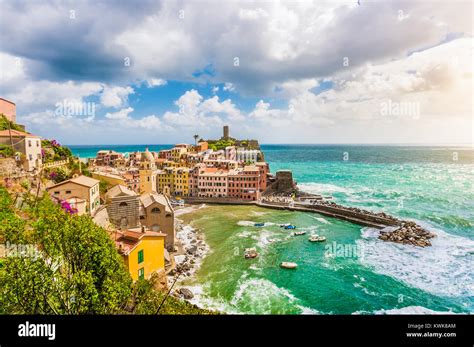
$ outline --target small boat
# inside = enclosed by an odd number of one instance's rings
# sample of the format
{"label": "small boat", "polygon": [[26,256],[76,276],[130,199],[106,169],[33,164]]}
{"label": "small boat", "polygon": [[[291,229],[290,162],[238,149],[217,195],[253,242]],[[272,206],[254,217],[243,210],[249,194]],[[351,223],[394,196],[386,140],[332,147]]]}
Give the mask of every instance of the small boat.
{"label": "small boat", "polygon": [[265,225],[265,223],[255,223],[254,226],[257,227],[264,227]]}
{"label": "small boat", "polygon": [[298,232],[294,232],[293,235],[296,236],[304,235],[307,233],[304,231],[300,231]]}
{"label": "small boat", "polygon": [[282,227],[286,227],[292,225],[288,223],[284,224],[281,224],[278,226]]}
{"label": "small boat", "polygon": [[297,264],[293,262],[281,262],[280,265],[281,268],[291,269],[295,269],[297,268]]}
{"label": "small boat", "polygon": [[311,242],[322,242],[326,241],[326,237],[318,235],[314,235],[310,236],[308,240]]}
{"label": "small boat", "polygon": [[252,259],[257,257],[258,255],[255,248],[246,248],[244,254],[245,259]]}
{"label": "small boat", "polygon": [[296,228],[296,226],[292,225],[288,225],[284,227],[284,229],[289,230],[297,229]]}

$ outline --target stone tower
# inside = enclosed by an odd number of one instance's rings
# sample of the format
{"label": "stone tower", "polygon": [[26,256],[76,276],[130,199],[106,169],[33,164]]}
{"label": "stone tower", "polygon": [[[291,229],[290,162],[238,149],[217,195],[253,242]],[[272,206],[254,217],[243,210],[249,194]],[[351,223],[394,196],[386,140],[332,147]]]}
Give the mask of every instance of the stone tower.
{"label": "stone tower", "polygon": [[224,140],[228,140],[229,138],[229,127],[230,126],[227,125],[223,126],[223,138]]}

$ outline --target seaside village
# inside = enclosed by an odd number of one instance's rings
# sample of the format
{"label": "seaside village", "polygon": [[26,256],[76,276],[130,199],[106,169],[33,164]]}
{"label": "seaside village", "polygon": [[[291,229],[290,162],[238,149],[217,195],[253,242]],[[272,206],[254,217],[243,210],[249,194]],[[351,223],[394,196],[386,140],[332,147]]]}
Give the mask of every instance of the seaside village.
{"label": "seaside village", "polygon": [[[0,98],[0,178],[5,187],[19,186],[33,195],[48,194],[69,213],[80,215],[88,215],[108,232],[134,280],[154,278],[166,288],[174,274],[184,277],[191,276],[207,247],[199,234],[182,226],[174,214],[185,204],[204,203],[255,204],[262,207],[318,213],[362,225],[381,229],[379,239],[421,247],[431,246],[430,240],[436,236],[412,222],[403,221],[381,212],[376,212],[338,205],[329,198],[298,191],[290,170],[281,170],[272,175],[257,140],[238,140],[231,137],[229,127],[224,125],[222,137],[217,140],[202,140],[199,135],[194,135],[194,144],[178,144],[171,148],[154,152],[147,149],[142,152],[120,153],[107,149],[99,150],[95,158],[85,160],[75,157],[68,148],[53,140],[43,139],[26,131],[25,127],[16,123],[16,106],[13,102]],[[254,248],[245,251],[245,258],[253,258],[259,255]],[[311,235],[309,242],[324,242],[327,238],[317,235]],[[281,225],[287,229],[295,229],[297,226]],[[287,268],[295,268],[296,264],[290,263]],[[185,298],[193,293],[181,293]],[[295,231],[295,236],[306,233]]]}
{"label": "seaside village", "polygon": [[[269,174],[269,166],[265,161],[257,140],[240,141],[230,137],[228,126],[224,126],[222,139],[205,141],[194,135],[194,144],[177,144],[172,148],[155,152],[147,150],[125,154],[106,149],[98,151],[97,156],[86,161],[72,156],[69,150],[53,140],[45,140],[26,131],[24,126],[16,124],[16,105],[10,101],[0,98],[0,112],[3,124],[0,133],[0,175],[7,185],[16,182],[26,183],[34,194],[43,191],[68,210],[79,215],[89,214],[96,223],[108,230],[133,279],[149,278],[154,274],[176,273],[177,269],[186,276],[194,263],[193,255],[205,251],[205,243],[195,238],[181,243],[176,236],[175,208],[183,205],[183,201],[223,201],[254,202],[260,199],[268,184],[276,179]],[[41,184],[41,178],[48,177],[47,183]],[[71,173],[70,167],[74,167],[73,174],[65,175],[64,171]]]}

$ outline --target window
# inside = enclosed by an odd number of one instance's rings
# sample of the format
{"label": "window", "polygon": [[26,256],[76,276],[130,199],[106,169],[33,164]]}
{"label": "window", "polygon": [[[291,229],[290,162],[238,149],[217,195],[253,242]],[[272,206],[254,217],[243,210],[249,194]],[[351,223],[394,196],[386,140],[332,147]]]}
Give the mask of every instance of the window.
{"label": "window", "polygon": [[125,202],[120,202],[119,205],[121,207],[125,207],[129,205]]}
{"label": "window", "polygon": [[160,213],[160,209],[156,207],[154,208],[152,208],[151,213]]}
{"label": "window", "polygon": [[138,275],[139,279],[143,279],[145,278],[144,273],[144,268],[140,268],[138,271]]}
{"label": "window", "polygon": [[67,189],[66,194],[71,194],[71,192],[72,191],[68,190]]}
{"label": "window", "polygon": [[32,140],[28,140],[28,146],[31,147],[32,146],[31,141]]}
{"label": "window", "polygon": [[138,253],[138,264],[142,263],[144,260],[144,250],[140,250]]}
{"label": "window", "polygon": [[54,191],[54,194],[57,195],[61,192],[58,191]]}

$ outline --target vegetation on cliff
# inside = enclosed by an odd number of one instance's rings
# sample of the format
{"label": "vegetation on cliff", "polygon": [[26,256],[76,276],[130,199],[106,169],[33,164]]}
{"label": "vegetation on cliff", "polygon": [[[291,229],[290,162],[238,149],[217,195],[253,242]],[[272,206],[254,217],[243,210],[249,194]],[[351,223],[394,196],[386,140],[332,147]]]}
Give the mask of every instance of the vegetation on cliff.
{"label": "vegetation on cliff", "polygon": [[15,123],[10,121],[2,114],[0,114],[0,130],[9,130],[7,129],[15,130],[23,132],[25,131],[21,126]]}
{"label": "vegetation on cliff", "polygon": [[[4,256],[0,268],[0,313],[7,314],[122,314],[133,313],[156,314],[165,294],[155,290],[149,281],[141,281],[134,284],[123,262],[106,230],[96,225],[89,216],[79,216],[65,212],[46,195],[37,201],[30,195],[24,195],[24,201],[22,210],[16,208],[12,198],[5,188],[0,187],[0,239],[3,247],[0,257]],[[207,314],[209,311],[201,310],[188,303],[169,296],[161,308],[159,314]]]}

